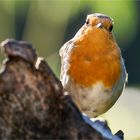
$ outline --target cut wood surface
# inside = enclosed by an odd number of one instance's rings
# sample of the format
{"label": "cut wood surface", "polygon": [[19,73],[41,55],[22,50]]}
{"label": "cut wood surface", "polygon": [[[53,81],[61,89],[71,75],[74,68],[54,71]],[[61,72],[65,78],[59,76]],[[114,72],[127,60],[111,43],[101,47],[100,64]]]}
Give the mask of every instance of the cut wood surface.
{"label": "cut wood surface", "polygon": [[103,140],[107,139],[118,140],[123,140],[123,132],[119,131],[114,135],[112,134],[110,129],[108,126],[106,121],[102,121],[98,120],[93,121],[87,116],[81,114],[81,113],[69,96],[64,95],[62,86],[60,81],[56,77],[52,71],[49,67],[46,61],[42,58],[37,56],[36,52],[32,45],[22,41],[21,42],[11,39],[7,39],[1,43],[1,48],[2,52],[6,55],[6,59],[3,61],[3,65],[1,69],[0,78],[0,139],[6,139],[4,140],[15,139],[76,139],[84,139]]}

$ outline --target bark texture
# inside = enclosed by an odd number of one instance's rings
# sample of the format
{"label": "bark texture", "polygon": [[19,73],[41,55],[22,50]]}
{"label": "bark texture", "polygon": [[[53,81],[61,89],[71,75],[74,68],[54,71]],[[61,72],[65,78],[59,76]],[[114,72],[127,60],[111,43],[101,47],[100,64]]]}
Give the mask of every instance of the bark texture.
{"label": "bark texture", "polygon": [[56,77],[53,73],[44,59],[37,56],[35,49],[32,48],[32,45],[22,41],[21,42],[11,39],[7,39],[1,43],[1,48],[3,52],[6,56],[6,59],[4,60],[0,75],[0,139],[50,139],[91,139],[95,140],[114,139],[123,140],[123,132],[119,131],[114,135],[111,132],[106,122],[99,121],[99,120],[92,122],[87,116],[83,116],[78,109],[69,96],[65,96],[63,92],[63,88],[60,81]]}

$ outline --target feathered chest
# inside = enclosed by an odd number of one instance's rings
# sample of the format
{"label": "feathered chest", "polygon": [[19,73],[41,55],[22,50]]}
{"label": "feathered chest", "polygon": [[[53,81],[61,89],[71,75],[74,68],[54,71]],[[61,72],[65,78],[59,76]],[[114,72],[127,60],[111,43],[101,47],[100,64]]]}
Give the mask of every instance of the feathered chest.
{"label": "feathered chest", "polygon": [[115,44],[113,39],[113,42],[106,34],[105,36],[105,32],[97,31],[95,29],[94,33],[89,33],[82,36],[74,43],[74,47],[70,50],[68,60],[69,68],[67,73],[68,73],[72,80],[73,80],[77,83],[87,87],[89,87],[98,82],[103,82],[106,87],[112,87],[117,81],[120,77],[121,71],[121,56],[120,51],[116,43]]}

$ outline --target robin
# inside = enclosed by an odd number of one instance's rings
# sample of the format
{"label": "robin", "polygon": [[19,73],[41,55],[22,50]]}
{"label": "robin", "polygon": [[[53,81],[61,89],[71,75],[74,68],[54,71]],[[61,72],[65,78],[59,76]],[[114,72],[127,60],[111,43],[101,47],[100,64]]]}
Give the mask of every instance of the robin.
{"label": "robin", "polygon": [[113,106],[121,94],[125,86],[127,75],[124,63],[121,54],[121,52],[114,38],[112,33],[113,25],[113,20],[109,16],[102,14],[96,13],[94,14],[88,15],[85,23],[72,39],[65,43],[60,50],[61,62],[61,73],[60,78],[65,91],[71,96],[73,100],[80,110],[86,114],[91,117],[96,117],[99,115],[104,113]]}

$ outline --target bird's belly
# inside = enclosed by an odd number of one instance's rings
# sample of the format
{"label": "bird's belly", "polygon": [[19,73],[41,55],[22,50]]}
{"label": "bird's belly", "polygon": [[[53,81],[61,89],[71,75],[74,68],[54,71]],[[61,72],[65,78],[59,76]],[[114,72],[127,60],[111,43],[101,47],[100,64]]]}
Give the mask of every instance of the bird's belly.
{"label": "bird's belly", "polygon": [[61,79],[61,81],[65,91],[67,91],[71,96],[76,105],[78,106],[81,111],[85,113],[89,116],[91,117],[95,117],[101,114],[102,114],[111,108],[115,103],[121,94],[124,88],[126,82],[127,76],[127,75],[122,59],[121,68],[122,66],[122,71],[119,78],[115,84],[111,87],[106,87],[103,83],[102,81],[99,81],[90,87],[86,87],[78,84],[73,80],[67,72],[66,70],[65,70]]}
{"label": "bird's belly", "polygon": [[86,114],[91,117],[95,117],[107,111],[111,103],[112,93],[112,89],[107,89],[109,90],[105,89],[105,88],[103,84],[99,82],[100,83],[98,83],[92,87],[90,88],[76,87],[72,85],[71,85],[70,89],[72,98],[81,111],[85,113]]}
{"label": "bird's belly", "polygon": [[93,86],[89,88],[86,88],[79,85],[77,85],[70,80],[68,85],[67,90],[71,96],[73,100],[81,111],[88,115],[90,117],[95,117],[101,114],[102,114],[111,108],[117,100],[122,92],[125,84],[125,78],[123,78],[123,73],[122,75],[116,84],[111,88],[106,88],[101,81],[97,83]]}

